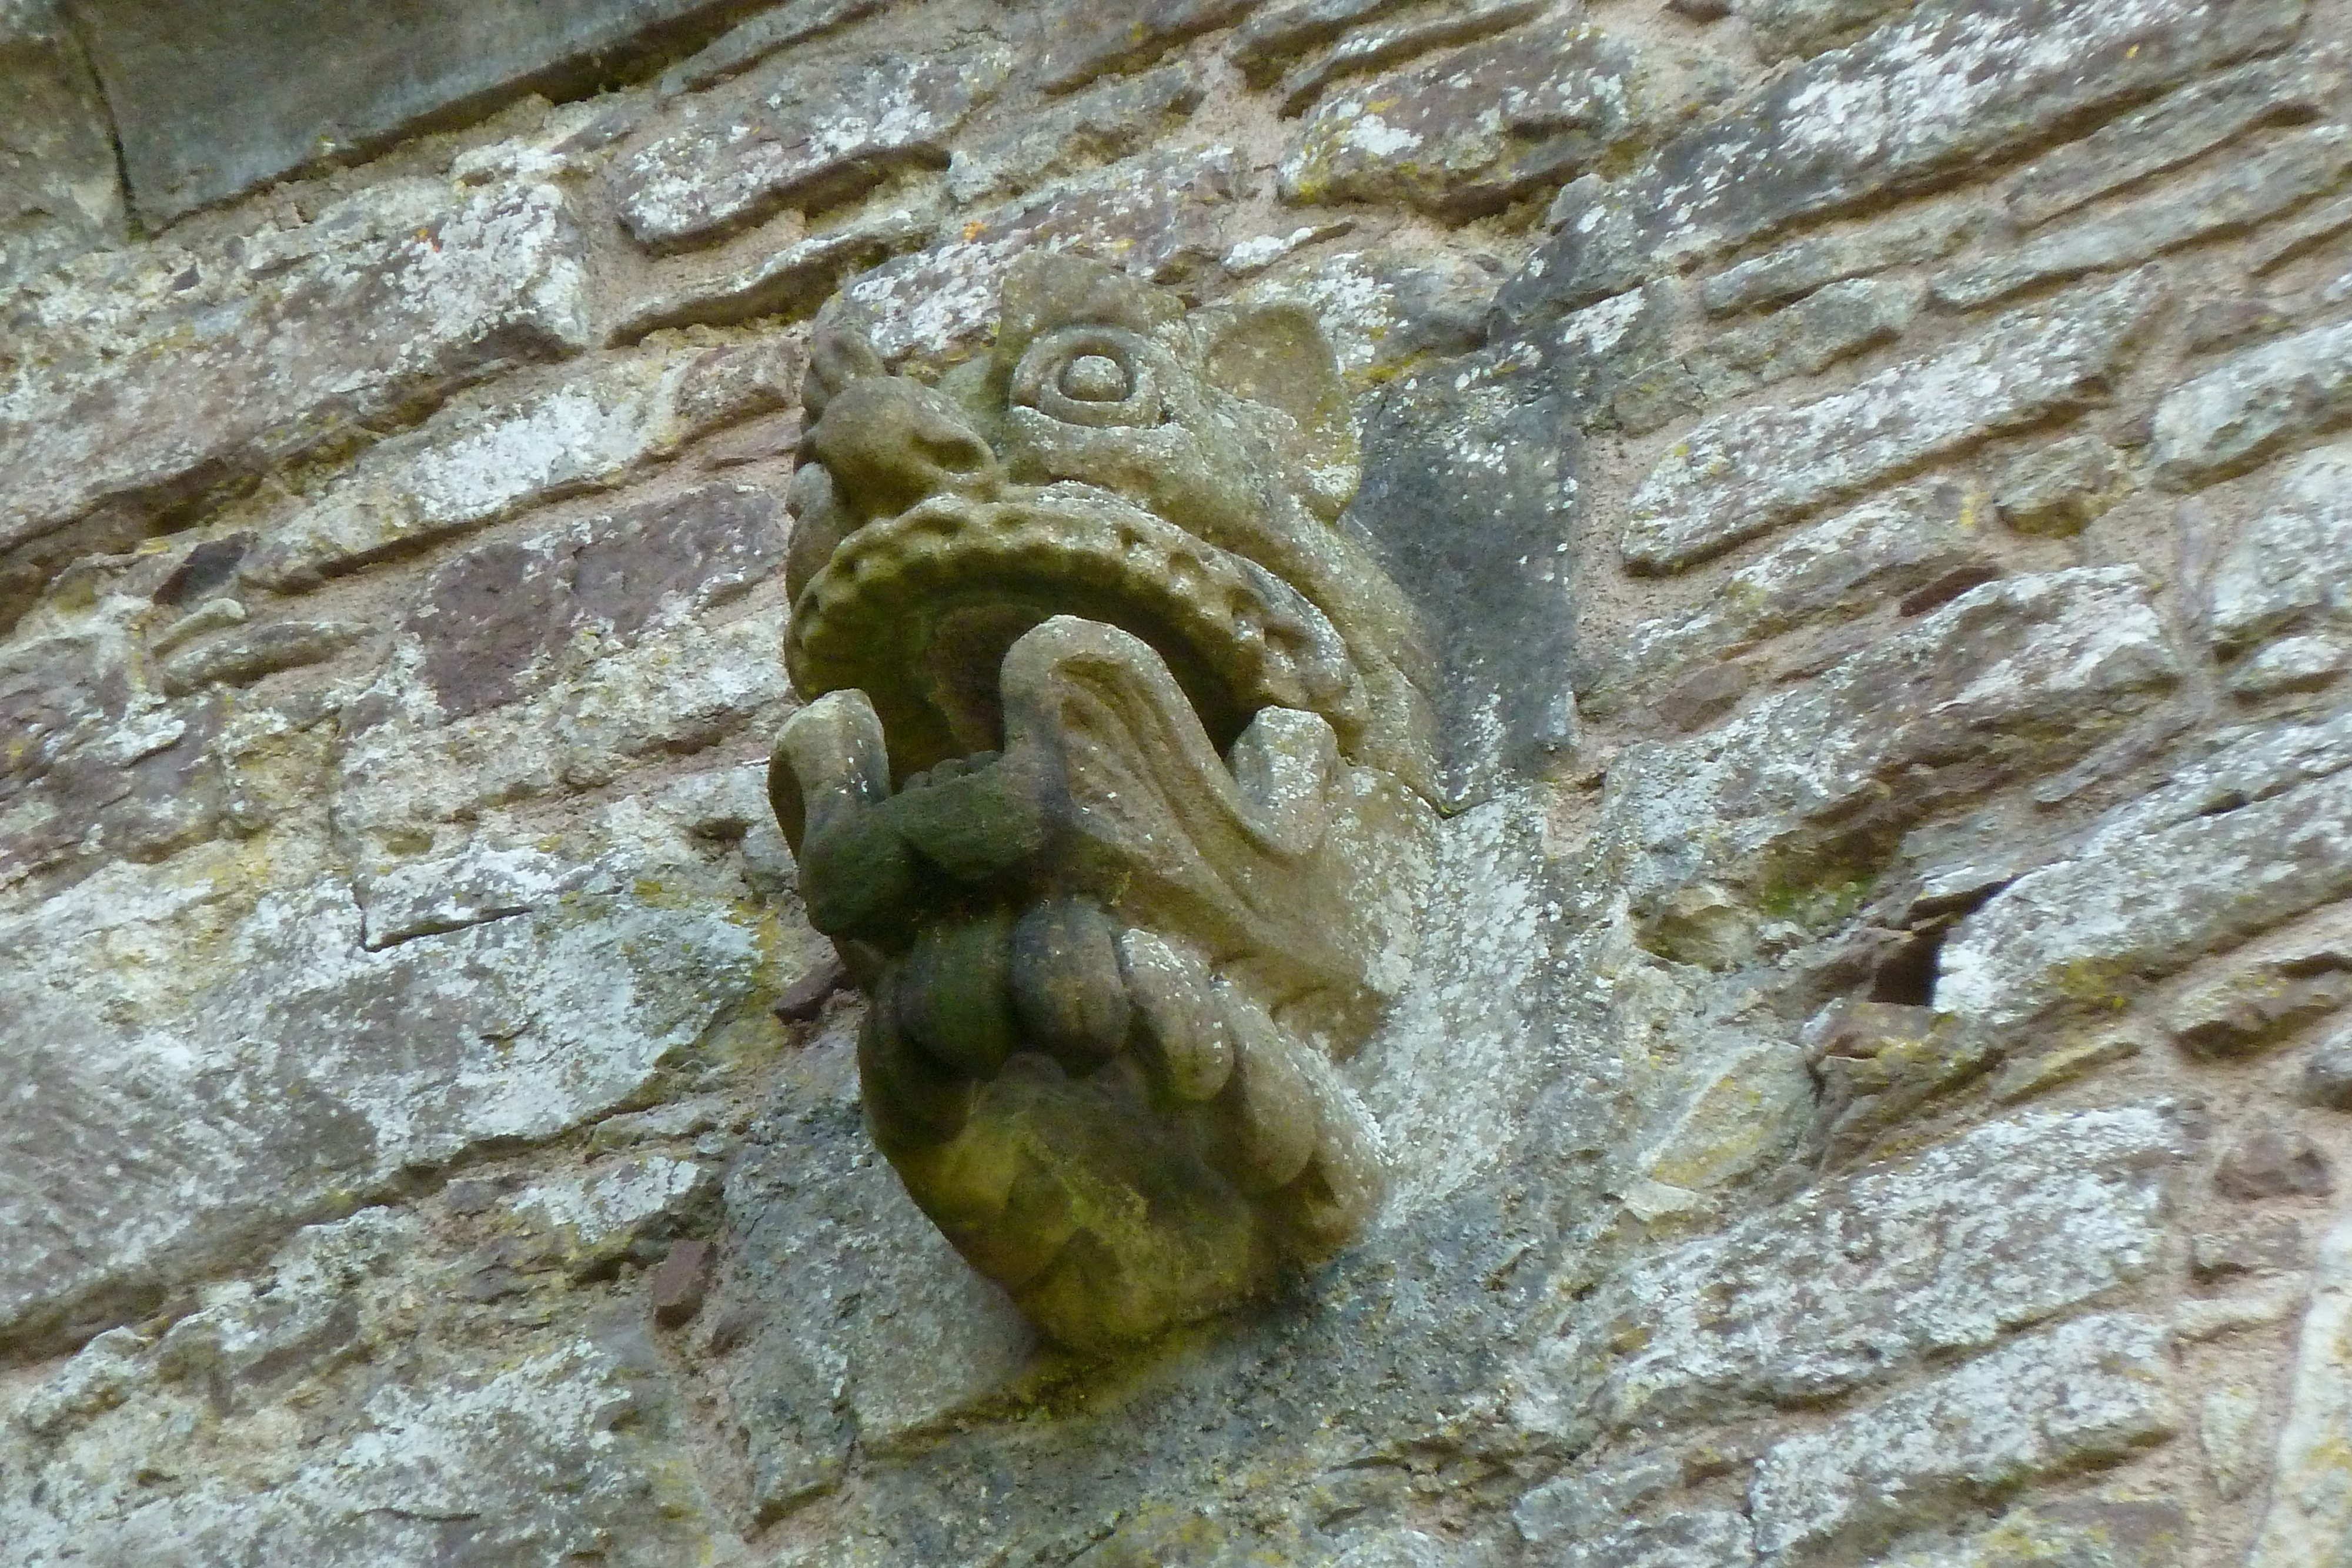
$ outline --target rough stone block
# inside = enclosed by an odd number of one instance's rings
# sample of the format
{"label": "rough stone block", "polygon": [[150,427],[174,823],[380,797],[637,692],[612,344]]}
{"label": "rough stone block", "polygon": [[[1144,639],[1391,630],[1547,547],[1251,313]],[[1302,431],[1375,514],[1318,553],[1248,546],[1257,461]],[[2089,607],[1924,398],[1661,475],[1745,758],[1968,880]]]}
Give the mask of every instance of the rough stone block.
{"label": "rough stone block", "polygon": [[2352,131],[2341,126],[2325,126],[2290,136],[2236,159],[2200,178],[2159,189],[2123,207],[2044,233],[2008,253],[1936,278],[1931,293],[1939,303],[1960,308],[1977,308],[2046,281],[2134,263],[2218,235],[2244,230],[2335,187],[2352,166]]}
{"label": "rough stone block", "polygon": [[2297,1095],[2304,1103],[2340,1111],[2352,1110],[2352,1030],[2339,1030],[2315,1046],[2305,1059],[2297,1087]]}
{"label": "rough stone block", "polygon": [[1910,1523],[1931,1522],[1957,1500],[1992,1495],[2086,1462],[2118,1458],[2170,1436],[2177,1427],[2168,1334],[2158,1322],[2125,1314],[2085,1317],[2009,1343],[1966,1366],[1776,1445],[1759,1463],[1749,1496],[1759,1546],[1765,1554],[1819,1550],[1837,1541],[1875,1538]]}
{"label": "rough stone block", "polygon": [[576,1274],[617,1260],[638,1242],[669,1239],[681,1227],[696,1223],[696,1210],[714,1208],[718,1194],[717,1174],[693,1162],[650,1155],[617,1161],[526,1188],[509,1202],[509,1210],[527,1224],[551,1232],[564,1262]]}
{"label": "rough stone block", "polygon": [[2008,215],[2020,226],[2032,228],[2132,183],[2185,163],[2264,121],[2321,113],[2343,83],[2341,60],[2298,50],[2274,59],[2260,60],[2200,79],[2040,159],[2011,183],[2003,201]]}
{"label": "rough stone block", "polygon": [[1886,838],[1938,803],[2074,759],[2178,681],[2178,666],[2140,573],[2129,568],[2084,570],[2000,580],[1977,588],[1836,664],[1807,685],[1756,705],[1733,723],[1689,742],[1630,746],[1612,768],[1587,874],[1616,877],[1639,922],[1666,919],[1675,894],[1706,882],[1726,883],[1792,920],[1837,906],[1846,879],[1872,875]]}
{"label": "rough stone block", "polygon": [[2225,1151],[2214,1172],[2215,1187],[2224,1196],[2241,1201],[2255,1201],[2288,1196],[2326,1196],[2334,1190],[2332,1172],[2325,1155],[2308,1136],[2289,1127],[2267,1124],[2256,1127]]}
{"label": "rough stone block", "polygon": [[1721,315],[1791,299],[1832,283],[1874,272],[1942,258],[1963,242],[1970,225],[1967,209],[1948,207],[1878,219],[1835,234],[1801,239],[1727,268],[1706,278],[1700,287],[1701,303],[1710,315]]}
{"label": "rough stone block", "polygon": [[2116,496],[2115,451],[2094,435],[2079,434],[2043,445],[2012,463],[2000,477],[1995,498],[2003,521],[2021,533],[2062,537],[2074,535],[2111,507]]}
{"label": "rough stone block", "polygon": [[1454,220],[1497,210],[1532,189],[1574,177],[1646,119],[1635,57],[1629,47],[1587,26],[1507,35],[1330,95],[1305,120],[1281,167],[1281,196],[1295,204],[1402,201]]}
{"label": "rough stone block", "polygon": [[2130,1109],[2026,1116],[1986,1125],[1894,1169],[1827,1185],[1709,1238],[1634,1264],[1603,1284],[1538,1356],[1550,1389],[1544,1424],[1557,1427],[1580,1397],[1604,1429],[1717,1417],[1753,1403],[1809,1406],[1891,1379],[1931,1358],[1992,1346],[2002,1333],[2095,1299],[2145,1275],[2161,1256],[2167,1171],[2179,1155],[2179,1134],[2158,1109]]}
{"label": "rough stone block", "polygon": [[124,232],[124,199],[111,143],[111,123],[82,52],[54,0],[19,0],[0,16],[0,99],[10,110],[0,128],[0,287],[95,248],[121,241]]}
{"label": "rough stone block", "polygon": [[1232,245],[1224,223],[1243,179],[1239,157],[1230,146],[1206,146],[1158,152],[1053,187],[968,222],[957,240],[887,263],[845,286],[836,303],[819,314],[819,321],[862,329],[886,360],[913,354],[937,358],[964,352],[992,324],[1003,280],[1016,257],[1034,248],[1094,255],[1158,281],[1171,281],[1190,268],[1214,265]]}
{"label": "rough stone block", "polygon": [[525,539],[496,541],[454,557],[430,575],[404,627],[422,649],[421,675],[446,717],[462,718],[517,698],[533,675],[584,630],[594,628],[601,649],[626,645],[640,634],[669,599],[690,609],[744,588],[781,564],[783,536],[779,506],[771,493],[745,486],[715,484],[646,502]]}
{"label": "rough stone block", "polygon": [[2015,1508],[1993,1529],[1978,1533],[1949,1548],[1902,1552],[1875,1561],[1874,1568],[2027,1568],[2031,1563],[2066,1568],[2180,1568],[2191,1528],[2190,1513],[2179,1500],[2125,1489],[2107,1495],[2080,1496]]}
{"label": "rough stone block", "polygon": [[666,101],[688,91],[703,89],[737,75],[771,55],[880,11],[886,0],[785,0],[751,16],[662,73],[657,92]]}
{"label": "rough stone block", "polygon": [[166,659],[157,671],[158,685],[167,696],[183,696],[214,684],[244,685],[279,671],[326,662],[367,638],[371,629],[354,622],[317,621],[283,621],[243,626]]}
{"label": "rough stone block", "polygon": [[1113,161],[1138,152],[1200,104],[1203,89],[1198,69],[1181,61],[1130,78],[1117,78],[1044,107],[1027,106],[992,130],[961,139],[951,157],[947,178],[948,192],[959,204],[1017,194],[1048,177],[1069,175],[1087,163]]}
{"label": "rough stone block", "polygon": [[1256,0],[1085,0],[1077,5],[1062,0],[1037,7],[1031,19],[1032,34],[1024,43],[1034,53],[1037,83],[1049,92],[1069,90],[1106,72],[1147,64],[1183,40],[1236,21],[1250,10]]}
{"label": "rough stone block", "polygon": [[1935,1005],[1990,1035],[2013,1034],[2044,1017],[2102,1014],[2126,1001],[2148,982],[2324,904],[2352,894],[2352,856],[2346,853],[2347,834],[2352,834],[2352,775],[2339,774],[2205,815],[2138,831],[2128,818],[2090,840],[2081,857],[2027,873],[1964,921],[1940,953]]}
{"label": "rough stone block", "polygon": [[1792,57],[1809,57],[1850,39],[1903,7],[1902,0],[1741,0],[1734,7],[1747,23],[1759,54],[1768,60]]}
{"label": "rough stone block", "polygon": [[1498,304],[1509,319],[1549,318],[1622,290],[1660,268],[1749,242],[1799,222],[1826,217],[1916,189],[2042,139],[2052,125],[2080,121],[2234,60],[2287,44],[2303,18],[2303,0],[2156,0],[2123,6],[2101,0],[1951,0],[1926,5],[1848,48],[1820,56],[1770,79],[1726,114],[1672,141],[1625,180],[1571,186],[1553,211],[1554,236],[1503,293]]}
{"label": "rough stone block", "polygon": [[2284,632],[2352,628],[2352,445],[2338,444],[2305,456],[2279,480],[2263,510],[2238,535],[2215,571],[2209,591],[2210,636],[2217,652],[2229,656]]}
{"label": "rough stone block", "polygon": [[2153,448],[2158,479],[2184,488],[2243,469],[2294,439],[2352,417],[2352,322],[2320,326],[2248,349],[2169,392],[2158,404],[2153,423]]}
{"label": "rough stone block", "polygon": [[778,344],[641,356],[604,363],[546,392],[485,410],[457,412],[369,450],[326,494],[265,534],[237,569],[244,580],[278,591],[299,591],[393,553],[481,527],[535,504],[614,484],[712,427],[786,404],[797,392],[798,356]]}
{"label": "rough stone block", "polygon": [[1387,68],[1440,48],[1472,42],[1530,21],[1546,9],[1539,0],[1464,0],[1451,6],[1397,21],[1359,25],[1331,47],[1285,74],[1277,89],[1279,111],[1287,117],[1300,113],[1338,79]]}
{"label": "rough stone block", "polygon": [[1659,462],[1631,499],[1620,547],[1628,566],[1647,572],[1677,570],[1923,461],[2090,400],[2103,391],[2134,333],[2158,303],[2161,287],[2154,277],[2137,274],[2003,319],[1956,348],[1880,372],[1851,389],[1799,406],[1729,413],[1700,425]]}
{"label": "rough stone block", "polygon": [[[180,1270],[297,1221],[332,1198],[499,1140],[544,1138],[641,1092],[665,1055],[693,1040],[715,1011],[749,987],[759,958],[752,934],[721,915],[613,898],[368,954],[349,890],[326,879],[308,893],[264,893],[248,916],[221,919],[220,898],[254,896],[184,869],[152,875],[129,868],[104,873],[28,915],[9,915],[5,936],[26,981],[0,997],[8,1038],[21,1041],[17,1092],[0,1118],[0,1213],[20,1242],[0,1272],[0,1324],[38,1331],[129,1310]],[[152,976],[129,954],[195,950],[217,943],[218,962]]]}
{"label": "rough stone block", "polygon": [[137,0],[70,0],[114,116],[132,202],[151,228],[325,158],[373,150],[462,106],[480,106],[540,89],[560,96],[609,78],[618,67],[705,32],[728,7],[710,0],[556,0],[525,8],[481,6],[466,0],[412,0],[399,6],[348,6],[323,0],[239,0],[194,7],[154,6]]}
{"label": "rough stone block", "polygon": [[2318,1249],[2288,1399],[2288,1416],[2278,1439],[2267,1508],[2247,1568],[2334,1568],[2352,1537],[2352,1211],[2336,1219]]}
{"label": "rough stone block", "polygon": [[[1632,434],[1643,434],[1706,402],[1722,401],[1794,376],[1816,374],[1833,363],[1899,337],[1914,319],[1919,298],[1917,287],[1857,277],[1825,286],[1782,310],[1721,334],[1665,366],[1636,372],[1614,403],[1620,426]],[[1662,396],[1656,390],[1659,372],[1664,371],[1676,392]]]}
{"label": "rough stone block", "polygon": [[983,39],[932,53],[891,55],[861,61],[789,55],[687,114],[687,124],[621,160],[608,176],[614,202],[629,234],[657,251],[715,239],[787,207],[823,208],[863,193],[904,167],[946,165],[950,138],[975,106],[993,95],[1011,69],[1012,52],[1000,42]]}
{"label": "rough stone block", "polygon": [[222,727],[221,706],[211,699],[171,702],[140,689],[129,672],[136,653],[120,622],[101,622],[19,644],[0,660],[0,733],[10,737],[0,758],[0,887],[57,866],[94,864],[121,856],[152,861],[212,835],[220,825],[225,784],[215,744]]}
{"label": "rough stone block", "polygon": [[[0,464],[12,477],[0,508],[0,559],[13,550],[40,576],[59,557],[131,542],[207,490],[354,435],[369,423],[411,415],[461,384],[524,361],[564,356],[587,341],[585,283],[578,235],[561,193],[551,186],[488,187],[453,196],[444,187],[394,184],[354,196],[269,247],[248,242],[243,269],[217,261],[195,264],[187,287],[147,302],[98,281],[33,295],[10,327],[18,356],[15,378],[0,389]],[[89,518],[65,539],[44,541],[79,518]]]}

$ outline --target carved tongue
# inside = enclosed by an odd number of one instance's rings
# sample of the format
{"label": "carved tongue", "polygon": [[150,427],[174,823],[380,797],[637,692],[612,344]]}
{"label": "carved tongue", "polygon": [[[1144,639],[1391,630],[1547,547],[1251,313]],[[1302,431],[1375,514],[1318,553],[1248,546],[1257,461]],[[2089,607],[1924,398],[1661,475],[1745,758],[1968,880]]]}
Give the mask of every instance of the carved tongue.
{"label": "carved tongue", "polygon": [[1322,714],[1348,745],[1363,727],[1365,702],[1356,671],[1336,630],[1309,601],[1263,569],[1127,504],[1091,496],[1052,496],[1025,503],[982,505],[944,497],[853,534],[801,594],[787,643],[787,664],[805,695],[856,686],[868,692],[887,732],[894,768],[902,775],[999,742],[995,674],[1005,649],[1025,631],[1056,613],[1116,623],[1151,645],[1168,664],[1221,749],[1262,706],[1297,707]]}

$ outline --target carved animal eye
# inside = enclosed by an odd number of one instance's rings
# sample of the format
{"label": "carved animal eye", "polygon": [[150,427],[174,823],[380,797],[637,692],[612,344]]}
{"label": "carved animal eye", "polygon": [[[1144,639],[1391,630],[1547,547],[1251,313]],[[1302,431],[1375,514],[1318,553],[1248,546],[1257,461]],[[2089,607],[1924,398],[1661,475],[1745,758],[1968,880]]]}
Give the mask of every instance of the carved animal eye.
{"label": "carved animal eye", "polygon": [[1089,353],[1077,356],[1065,364],[1058,378],[1060,391],[1073,399],[1091,402],[1112,402],[1124,401],[1131,389],[1126,370],[1116,360],[1105,355]]}
{"label": "carved animal eye", "polygon": [[1160,423],[1162,407],[1146,342],[1131,333],[1109,328],[1075,327],[1045,335],[1033,343],[1013,372],[1011,400],[1066,423],[1089,427],[1149,426]]}

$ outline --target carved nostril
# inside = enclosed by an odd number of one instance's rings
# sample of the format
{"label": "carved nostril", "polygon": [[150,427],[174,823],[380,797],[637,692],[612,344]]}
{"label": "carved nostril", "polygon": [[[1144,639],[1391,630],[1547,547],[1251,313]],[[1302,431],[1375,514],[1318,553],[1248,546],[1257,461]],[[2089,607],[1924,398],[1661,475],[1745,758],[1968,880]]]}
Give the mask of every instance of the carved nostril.
{"label": "carved nostril", "polygon": [[986,444],[976,437],[961,432],[926,433],[917,437],[915,444],[922,456],[940,470],[953,475],[972,475],[985,470],[993,465],[993,454]]}

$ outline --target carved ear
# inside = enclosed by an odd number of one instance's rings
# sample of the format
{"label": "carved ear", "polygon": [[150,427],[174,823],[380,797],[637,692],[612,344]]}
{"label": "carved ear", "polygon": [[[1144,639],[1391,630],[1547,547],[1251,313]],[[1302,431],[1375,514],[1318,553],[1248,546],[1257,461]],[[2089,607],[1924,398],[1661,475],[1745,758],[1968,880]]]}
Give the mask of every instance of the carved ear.
{"label": "carved ear", "polygon": [[1351,403],[1330,347],[1313,311],[1294,302],[1278,301],[1210,312],[1202,369],[1204,378],[1230,394],[1275,408],[1289,415],[1299,432],[1293,454],[1306,479],[1308,505],[1327,520],[1336,518],[1354,495],[1360,469]]}

